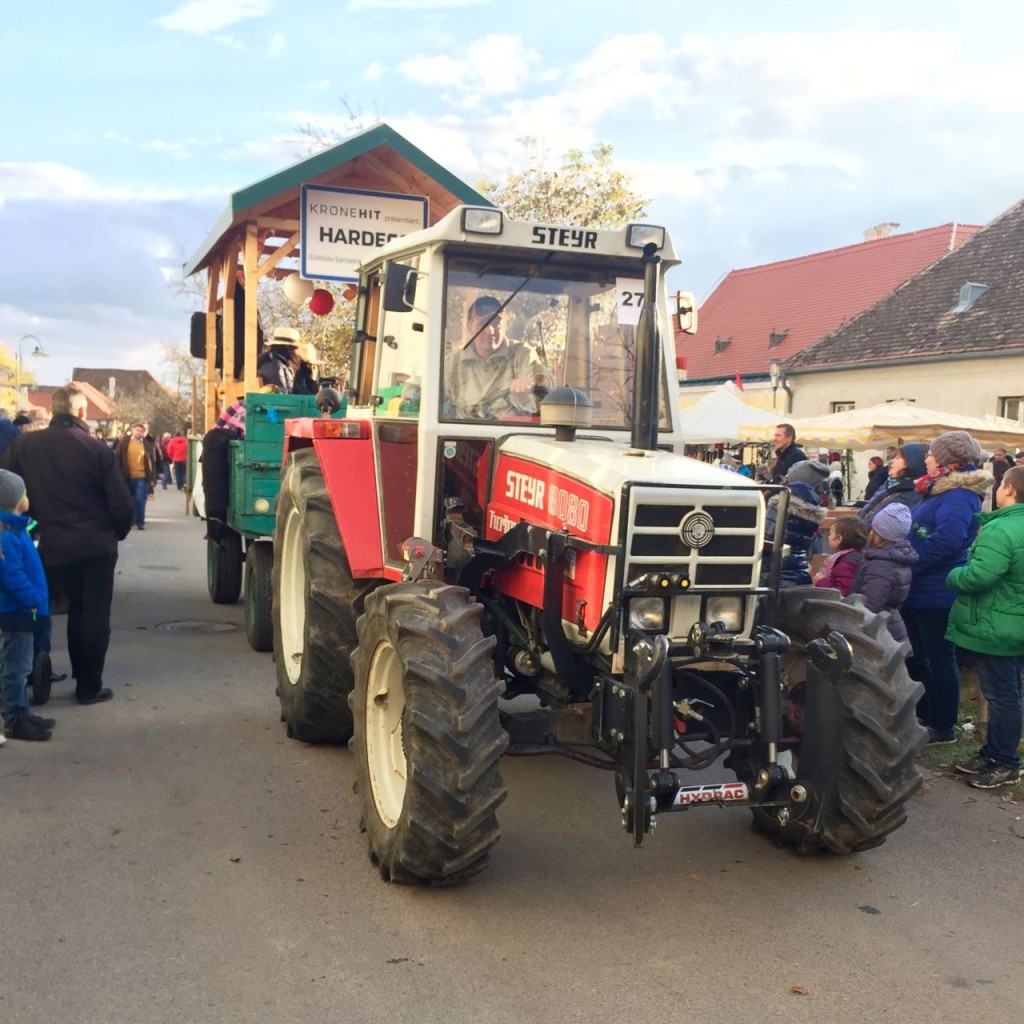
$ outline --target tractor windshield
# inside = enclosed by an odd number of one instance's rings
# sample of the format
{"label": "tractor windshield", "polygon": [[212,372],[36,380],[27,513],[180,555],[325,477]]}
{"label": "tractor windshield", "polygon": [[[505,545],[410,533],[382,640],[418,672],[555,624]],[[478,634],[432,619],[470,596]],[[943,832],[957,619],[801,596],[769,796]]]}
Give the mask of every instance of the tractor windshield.
{"label": "tractor windshield", "polygon": [[[442,392],[442,420],[505,421],[539,424],[539,402],[552,387],[567,385],[583,390],[594,402],[593,427],[630,429],[632,415],[635,336],[643,290],[638,263],[582,265],[577,259],[570,264],[553,259],[527,261],[474,251],[473,255],[450,254],[447,268],[445,302],[445,356]],[[667,428],[667,388],[662,373],[660,421]]]}

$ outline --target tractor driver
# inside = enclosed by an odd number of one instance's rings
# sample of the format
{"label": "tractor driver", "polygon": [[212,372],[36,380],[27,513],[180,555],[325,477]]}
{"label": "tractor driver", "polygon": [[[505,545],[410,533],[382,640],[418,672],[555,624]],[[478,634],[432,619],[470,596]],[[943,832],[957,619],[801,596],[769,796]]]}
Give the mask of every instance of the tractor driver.
{"label": "tractor driver", "polygon": [[537,387],[546,391],[551,385],[551,378],[534,350],[526,345],[511,342],[502,335],[502,305],[494,296],[480,296],[470,305],[467,312],[466,335],[449,356],[446,367],[447,404],[456,417],[470,419],[493,419],[507,415],[536,414]]}

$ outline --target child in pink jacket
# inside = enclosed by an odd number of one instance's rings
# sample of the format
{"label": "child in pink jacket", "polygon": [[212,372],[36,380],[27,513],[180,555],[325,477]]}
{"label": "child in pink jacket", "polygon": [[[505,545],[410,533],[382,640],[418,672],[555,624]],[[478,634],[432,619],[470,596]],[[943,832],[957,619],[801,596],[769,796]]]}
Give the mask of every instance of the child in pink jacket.
{"label": "child in pink jacket", "polygon": [[845,597],[850,594],[854,577],[863,559],[863,550],[867,544],[869,533],[867,525],[855,516],[844,516],[838,518],[832,523],[828,537],[829,544],[833,553],[828,555],[813,580],[814,586],[836,589]]}

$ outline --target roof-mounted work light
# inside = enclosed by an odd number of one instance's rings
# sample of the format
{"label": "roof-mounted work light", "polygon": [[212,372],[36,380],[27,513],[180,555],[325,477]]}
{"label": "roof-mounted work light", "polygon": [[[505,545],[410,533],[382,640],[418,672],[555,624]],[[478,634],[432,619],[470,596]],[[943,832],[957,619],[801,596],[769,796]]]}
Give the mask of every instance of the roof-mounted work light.
{"label": "roof-mounted work light", "polygon": [[630,224],[627,228],[627,245],[634,248],[643,249],[648,243],[653,243],[658,251],[665,247],[666,231],[664,227],[641,224]]}
{"label": "roof-mounted work light", "polygon": [[469,207],[462,212],[462,230],[468,233],[473,233],[495,235],[501,235],[503,228],[503,215],[501,211],[494,209]]}

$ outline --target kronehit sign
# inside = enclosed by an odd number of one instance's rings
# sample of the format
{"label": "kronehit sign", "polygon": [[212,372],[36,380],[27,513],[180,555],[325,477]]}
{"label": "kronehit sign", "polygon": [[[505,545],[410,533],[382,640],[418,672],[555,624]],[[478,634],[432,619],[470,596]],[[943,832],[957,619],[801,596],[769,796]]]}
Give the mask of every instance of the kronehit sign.
{"label": "kronehit sign", "polygon": [[301,276],[308,279],[356,281],[356,268],[377,249],[396,238],[427,227],[427,198],[379,192],[323,186],[303,185],[301,189]]}

